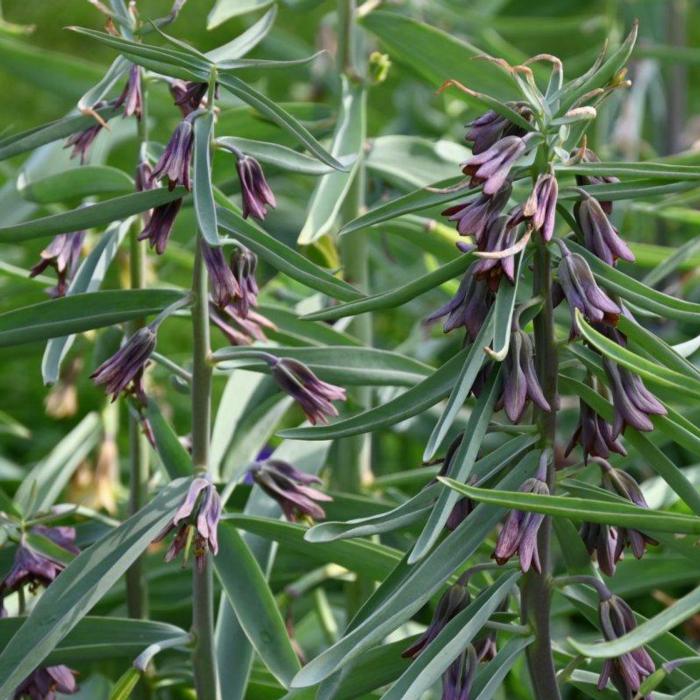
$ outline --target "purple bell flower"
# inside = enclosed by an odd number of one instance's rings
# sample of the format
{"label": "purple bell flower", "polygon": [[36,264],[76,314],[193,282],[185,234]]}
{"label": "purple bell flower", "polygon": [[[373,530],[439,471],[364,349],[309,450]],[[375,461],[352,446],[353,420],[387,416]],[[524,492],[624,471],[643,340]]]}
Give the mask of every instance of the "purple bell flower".
{"label": "purple bell flower", "polygon": [[497,256],[480,258],[474,265],[473,273],[477,278],[486,280],[491,291],[496,292],[500,284],[501,277],[505,275],[510,282],[514,284],[515,272],[515,256],[517,252],[514,247],[518,227],[508,226],[508,217],[500,216],[491,222],[479,245],[479,251],[489,253],[501,253]]}
{"label": "purple bell flower", "polygon": [[[619,178],[612,176],[594,176],[576,175],[576,181],[579,186],[610,184],[614,184],[620,182]],[[573,151],[571,155],[574,162],[593,163],[599,163],[600,159],[595,152],[585,147],[577,151]],[[612,214],[613,205],[612,201],[599,201],[600,205],[604,212],[608,215]]]}
{"label": "purple bell flower", "polygon": [[441,213],[451,221],[455,221],[458,233],[463,236],[472,236],[476,244],[480,244],[485,232],[507,204],[512,190],[511,183],[507,182],[492,196],[482,194],[464,203],[450,207]]}
{"label": "purple bell flower", "polygon": [[284,461],[276,459],[269,459],[257,463],[249,470],[254,480],[265,492],[279,504],[286,518],[290,521],[295,522],[300,519],[306,519],[319,520],[325,518],[325,510],[317,503],[332,501],[331,497],[312,487],[311,484],[321,484],[321,479],[314,475],[303,472]]}
{"label": "purple bell flower", "polygon": [[595,555],[600,570],[608,576],[613,576],[615,572],[617,563],[616,552],[618,548],[618,534],[616,528],[604,524],[590,523],[587,522],[582,524],[579,533],[588,552],[589,556],[593,557]]}
{"label": "purple bell flower", "polygon": [[271,368],[271,374],[280,387],[284,391],[297,401],[309,420],[313,425],[319,423],[328,423],[328,416],[337,416],[338,412],[332,402],[337,400],[346,401],[346,393],[344,389],[335,385],[322,381],[307,367],[299,361],[289,358],[271,358],[268,362]]}
{"label": "purple bell flower", "polygon": [[472,688],[479,662],[476,651],[473,645],[469,644],[465,650],[455,659],[442,676],[442,691],[441,700],[470,700]]}
{"label": "purple bell flower", "polygon": [[[91,145],[104,127],[104,122],[96,121],[93,125],[68,137],[65,142],[64,148],[73,148],[70,158],[80,157],[81,166],[86,163]],[[93,109],[96,110],[106,105],[105,102],[98,102]]]}
{"label": "purple bell flower", "polygon": [[[525,132],[521,127],[517,126],[505,117],[500,115],[492,110],[489,110],[482,115],[468,124],[465,140],[472,143],[472,153],[477,155],[486,151],[504,136],[522,136]],[[531,111],[525,103],[508,103],[511,107],[529,121],[532,115]]]}
{"label": "purple bell flower", "polygon": [[237,160],[237,169],[240,182],[243,206],[243,218],[247,218],[251,215],[262,221],[268,213],[267,207],[276,208],[276,199],[265,178],[262,168],[257,160],[243,153]]}
{"label": "purple bell flower", "polygon": [[593,197],[587,196],[575,205],[574,212],[576,219],[583,234],[585,247],[609,265],[614,265],[618,258],[628,261],[635,261],[635,256],[614,227],[610,222],[600,203]]}
{"label": "purple bell flower", "polygon": [[240,294],[238,298],[233,302],[239,315],[244,318],[248,317],[250,313],[250,309],[256,307],[259,290],[256,279],[256,274],[258,258],[253,252],[246,248],[242,247],[238,247],[232,256],[231,261],[231,267],[234,276],[239,286]]}
{"label": "purple bell flower", "polygon": [[34,277],[42,273],[49,267],[53,267],[56,271],[58,278],[56,286],[48,290],[49,295],[55,298],[65,296],[69,284],[77,269],[84,240],[86,235],[86,231],[79,231],[72,233],[66,233],[55,236],[49,245],[40,254],[41,260],[30,269],[30,277]]}
{"label": "purple bell flower", "polygon": [[526,140],[518,136],[506,136],[483,152],[473,156],[462,165],[462,173],[471,176],[471,187],[483,184],[483,194],[494,195],[504,185],[512,167],[525,151],[527,146]]}
{"label": "purple bell flower", "polygon": [[18,686],[14,693],[13,700],[56,700],[56,693],[67,694],[75,694],[78,689],[75,678],[75,672],[64,665],[55,665],[57,666],[41,667],[36,669]]}
{"label": "purple bell flower", "polygon": [[133,115],[140,120],[142,116],[142,98],[141,69],[136,65],[132,65],[130,69],[128,78],[124,90],[115,102],[115,107],[124,107],[124,116],[128,117]]}
{"label": "purple bell flower", "polygon": [[173,189],[178,185],[184,186],[187,190],[191,190],[190,167],[194,139],[193,116],[191,113],[181,121],[174,131],[159,160],[153,170],[153,178],[157,180],[167,178],[169,190]]}
{"label": "purple bell flower", "polygon": [[523,216],[531,221],[532,226],[535,231],[540,231],[544,240],[548,241],[552,240],[555,224],[556,208],[558,193],[558,185],[556,177],[550,173],[539,175],[531,194],[523,208]]}
{"label": "purple bell flower", "polygon": [[153,209],[143,230],[138,236],[138,240],[148,240],[151,247],[160,255],[164,252],[170,237],[175,220],[180,210],[182,203],[182,199],[177,199],[159,206]]}
{"label": "purple bell flower", "polygon": [[170,82],[170,92],[176,105],[180,108],[183,118],[187,116],[201,107],[208,90],[208,83],[191,82],[178,79],[175,79]]}
{"label": "purple bell flower", "polygon": [[230,304],[221,309],[211,302],[209,312],[210,321],[219,328],[233,346],[248,345],[256,341],[266,342],[267,340],[264,329],[276,330],[276,326],[264,316],[250,309],[245,317],[241,316],[238,310],[240,299],[234,304]]}
{"label": "purple bell flower", "polygon": [[580,401],[579,423],[565,450],[565,456],[569,455],[576,445],[580,443],[583,453],[584,463],[588,463],[589,456],[598,457],[605,459],[609,458],[611,451],[626,456],[626,451],[622,444],[613,436],[612,426],[583,401]]}
{"label": "purple bell flower", "polygon": [[221,247],[212,247],[202,240],[200,244],[203,257],[209,274],[212,298],[218,307],[224,308],[241,296],[241,288],[231,268],[227,263]]}

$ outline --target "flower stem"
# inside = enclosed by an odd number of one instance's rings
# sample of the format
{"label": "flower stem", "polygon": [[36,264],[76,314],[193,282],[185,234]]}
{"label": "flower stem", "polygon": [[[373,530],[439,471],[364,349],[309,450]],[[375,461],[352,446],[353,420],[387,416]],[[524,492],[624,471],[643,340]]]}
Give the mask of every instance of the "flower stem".
{"label": "flower stem", "polygon": [[[551,519],[547,516],[539,529],[538,544],[542,573],[532,570],[524,577],[521,614],[523,623],[530,625],[535,634],[535,641],[527,648],[527,662],[535,697],[559,700],[560,696],[551,647],[550,613],[551,609]],[[552,275],[550,254],[544,242],[538,237],[534,263],[534,294],[544,299],[541,311],[534,320],[535,345],[538,375],[545,396],[551,407],[551,412],[540,411],[537,417],[541,438],[540,448],[550,448],[554,454],[556,423],[558,357],[554,334],[554,325],[552,299]],[[551,494],[554,490],[555,468],[553,459],[548,466],[547,482]]]}
{"label": "flower stem", "polygon": [[[212,371],[209,363],[210,343],[208,312],[208,288],[207,273],[200,245],[196,246],[192,291],[193,303],[191,310],[193,335],[192,408],[192,458],[195,471],[206,471],[208,467],[211,415],[211,383]],[[195,638],[193,650],[193,664],[195,687],[198,700],[221,700],[214,647],[213,580],[211,557],[207,555],[203,566],[193,566],[193,616],[192,627]]]}

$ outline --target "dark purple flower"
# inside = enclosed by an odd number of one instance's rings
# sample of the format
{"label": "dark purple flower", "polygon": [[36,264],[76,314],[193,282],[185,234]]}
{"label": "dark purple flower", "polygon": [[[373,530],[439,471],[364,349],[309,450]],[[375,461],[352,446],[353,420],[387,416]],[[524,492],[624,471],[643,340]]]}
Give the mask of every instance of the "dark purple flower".
{"label": "dark purple flower", "polygon": [[[504,136],[522,136],[525,132],[522,128],[514,124],[505,117],[500,115],[492,110],[488,111],[467,125],[466,141],[472,142],[472,153],[476,155],[482,153],[488,149]],[[508,105],[529,121],[532,115],[531,111],[525,103],[511,103]]]}
{"label": "dark purple flower", "polygon": [[309,420],[314,425],[319,422],[326,423],[329,416],[337,416],[338,412],[332,402],[337,400],[346,401],[346,393],[344,389],[335,385],[322,381],[307,367],[299,361],[289,358],[277,358],[271,357],[269,361],[272,375],[280,387],[284,391],[297,401]]}
{"label": "dark purple flower", "polygon": [[472,341],[476,338],[487,316],[493,302],[494,297],[486,282],[475,277],[473,273],[477,263],[474,263],[467,271],[461,281],[457,292],[451,300],[431,314],[423,321],[426,325],[443,317],[447,317],[443,325],[443,331],[447,333],[459,327],[464,327]]}
{"label": "dark purple flower", "polygon": [[221,247],[212,247],[202,240],[200,244],[203,257],[209,274],[212,298],[218,307],[224,308],[236,299],[241,296],[241,289],[231,268],[227,263]]}
{"label": "dark purple flower", "polygon": [[403,657],[415,659],[437,636],[450,621],[470,604],[471,598],[466,583],[460,580],[449,588],[439,601],[429,625],[423,634],[413,645],[402,652]]}
{"label": "dark purple flower", "polygon": [[137,65],[132,65],[130,69],[128,78],[124,90],[115,102],[115,107],[124,107],[124,115],[127,117],[134,115],[140,120],[142,115],[142,101],[141,70]]}
{"label": "dark purple flower", "polygon": [[583,401],[580,401],[579,423],[565,450],[565,456],[569,455],[576,445],[581,444],[585,464],[590,456],[607,459],[612,451],[625,456],[626,451],[620,442],[613,437],[612,426]]}
{"label": "dark purple flower", "polygon": [[579,331],[575,320],[574,309],[578,309],[586,319],[592,322],[604,322],[614,326],[617,322],[622,309],[611,300],[597,284],[587,263],[583,257],[575,253],[571,253],[563,242],[559,241],[562,255],[558,270],[558,280],[572,313],[572,324],[571,335],[575,336]]}
{"label": "dark purple flower", "polygon": [[473,645],[469,644],[465,650],[454,660],[442,676],[442,691],[441,700],[470,700],[472,688],[479,662],[477,656],[476,651]]}
{"label": "dark purple flower", "polygon": [[142,232],[138,235],[138,240],[148,240],[151,246],[159,255],[164,252],[171,234],[174,223],[182,204],[182,199],[176,199],[153,209],[147,223]]}
{"label": "dark purple flower", "polygon": [[233,346],[248,345],[256,341],[267,341],[263,328],[275,330],[276,326],[262,315],[250,309],[244,318],[238,311],[238,303],[229,305],[222,309],[210,303],[210,321],[215,324],[227,338]]}
{"label": "dark purple flower", "polygon": [[[104,122],[96,121],[96,123],[89,127],[68,137],[65,142],[64,148],[73,148],[70,158],[80,157],[81,164],[85,164],[91,146],[95,139],[99,134],[104,126]],[[104,106],[104,103],[99,103],[94,106],[94,110]]]}
{"label": "dark purple flower", "polygon": [[71,233],[66,233],[55,236],[49,245],[40,254],[41,260],[30,269],[30,277],[34,277],[42,273],[49,267],[53,267],[56,271],[58,278],[57,285],[49,290],[49,295],[53,297],[60,297],[65,295],[70,281],[77,270],[83,243],[86,234],[84,230]]}
{"label": "dark purple flower", "polygon": [[[631,700],[638,692],[645,679],[656,670],[652,659],[644,647],[640,647],[617,658],[606,660],[598,682],[598,689],[603,690],[610,680],[622,697]],[[598,612],[601,631],[607,641],[613,641],[636,629],[635,615],[625,601],[614,594],[600,601]],[[645,696],[644,700],[651,700],[651,696]]]}
{"label": "dark purple flower", "polygon": [[618,258],[628,261],[635,261],[635,256],[614,227],[610,222],[600,203],[593,197],[587,196],[575,205],[574,212],[584,238],[584,246],[599,258],[610,265],[614,265]]}
{"label": "dark purple flower", "polygon": [[240,294],[234,303],[239,315],[244,318],[248,318],[251,308],[257,307],[257,298],[259,291],[256,279],[257,257],[253,252],[246,248],[242,247],[238,247],[231,258],[231,267],[234,276],[239,286]]}
{"label": "dark purple flower", "polygon": [[257,160],[244,154],[237,159],[237,168],[241,189],[243,208],[243,219],[251,215],[258,219],[263,220],[267,214],[267,207],[276,208],[276,199],[266,180],[262,169]]}
{"label": "dark purple flower", "polygon": [[286,518],[293,522],[301,518],[308,518],[318,520],[325,518],[325,510],[317,503],[332,501],[331,497],[312,487],[311,484],[318,484],[322,482],[317,476],[300,471],[286,462],[276,459],[268,459],[261,462],[257,462],[250,470],[254,480],[265,492],[279,504]]}
{"label": "dark purple flower", "polygon": [[[576,175],[576,181],[579,186],[597,185],[606,184],[614,184],[619,182],[619,178],[612,176],[596,176]],[[601,159],[591,150],[585,147],[578,151],[573,151],[571,155],[575,162],[592,163],[599,163]],[[601,208],[607,215],[611,214],[613,207],[612,201],[600,201]]]}
{"label": "dark purple flower", "polygon": [[534,366],[534,348],[530,336],[522,330],[518,329],[512,333],[509,351],[504,364],[504,375],[502,401],[506,414],[511,421],[517,424],[521,419],[528,401],[531,401],[544,411],[549,412],[551,408],[542,391]]}
{"label": "dark purple flower", "polygon": [[655,415],[666,415],[666,409],[644,385],[640,377],[629,370],[616,364],[608,358],[603,358],[603,364],[607,375],[610,381],[615,415],[612,434],[615,439],[622,433],[627,425],[641,431],[653,431],[653,424],[648,416]]}
{"label": "dark purple flower", "polygon": [[176,512],[172,520],[153,542],[161,542],[173,529],[177,531],[172,543],[166,554],[165,561],[169,562],[176,558],[184,548],[186,561],[188,556],[190,543],[194,542],[194,552],[198,569],[203,570],[206,560],[207,551],[211,551],[215,556],[218,552],[217,530],[222,508],[220,497],[209,475],[195,477],[192,482],[183,502]]}
{"label": "dark purple flower", "polygon": [[56,665],[58,666],[41,667],[32,672],[17,688],[13,696],[14,700],[56,700],[56,693],[67,694],[75,694],[78,689],[75,679],[75,672],[64,665]]}
{"label": "dark purple flower", "polygon": [[132,384],[131,390],[140,401],[145,402],[146,398],[141,383],[143,371],[156,345],[156,332],[151,326],[146,326],[133,333],[121,348],[90,375],[96,385],[103,385],[107,394],[111,394],[113,402],[130,383]]}
{"label": "dark purple flower", "polygon": [[[511,510],[499,534],[493,557],[499,565],[503,565],[518,552],[521,570],[526,573],[531,567],[541,574],[541,566],[538,551],[537,536],[545,515],[539,513]],[[549,490],[546,482],[547,464],[548,453],[544,452],[541,458],[539,468],[536,476],[525,481],[518,490],[524,493],[532,493],[540,495],[549,495]]]}
{"label": "dark purple flower", "polygon": [[554,231],[557,199],[558,195],[558,185],[556,177],[550,173],[539,175],[531,194],[523,208],[523,215],[526,219],[530,219],[533,229],[541,232],[544,241],[551,241]]}
{"label": "dark purple flower", "polygon": [[518,246],[515,246],[517,227],[509,225],[507,216],[501,216],[492,221],[482,238],[479,245],[479,251],[495,255],[488,257],[482,257],[474,264],[473,273],[477,278],[486,280],[489,287],[493,292],[497,291],[502,276],[505,275],[512,284],[514,282],[515,270],[515,256],[518,251]]}
{"label": "dark purple flower", "polygon": [[485,151],[473,156],[462,165],[462,172],[471,177],[471,186],[475,186],[483,183],[483,192],[488,195],[493,195],[503,186],[513,165],[525,151],[527,146],[526,141],[518,136],[505,136]]}
{"label": "dark purple flower", "polygon": [[187,190],[191,190],[190,165],[192,155],[194,136],[193,123],[193,116],[189,115],[182,120],[176,128],[156,165],[153,170],[153,179],[158,180],[167,177],[169,190],[173,189],[178,185],[183,185]]}
{"label": "dark purple flower", "polygon": [[137,192],[147,191],[153,189],[156,184],[153,179],[153,168],[147,160],[143,159],[137,164],[135,179],[135,188]]}
{"label": "dark purple flower", "polygon": [[508,202],[512,189],[510,183],[506,182],[493,196],[482,194],[464,203],[453,206],[443,211],[442,215],[447,217],[451,221],[455,221],[458,233],[463,236],[472,236],[477,245],[481,242],[483,235],[495,218],[497,218]]}
{"label": "dark purple flower", "polygon": [[175,103],[181,110],[183,117],[186,117],[193,112],[200,108],[202,101],[207,93],[208,87],[207,83],[190,82],[177,79],[170,81],[170,91]]}

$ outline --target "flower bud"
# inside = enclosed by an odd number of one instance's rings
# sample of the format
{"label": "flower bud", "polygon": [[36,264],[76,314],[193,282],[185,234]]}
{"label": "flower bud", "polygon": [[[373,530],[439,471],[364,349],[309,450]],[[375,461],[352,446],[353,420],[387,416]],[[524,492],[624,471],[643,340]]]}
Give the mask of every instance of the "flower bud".
{"label": "flower bud", "polygon": [[276,199],[265,178],[262,168],[257,160],[247,155],[242,155],[237,161],[237,169],[240,182],[243,205],[243,218],[247,218],[251,215],[258,219],[263,220],[267,214],[267,206],[276,207]]}

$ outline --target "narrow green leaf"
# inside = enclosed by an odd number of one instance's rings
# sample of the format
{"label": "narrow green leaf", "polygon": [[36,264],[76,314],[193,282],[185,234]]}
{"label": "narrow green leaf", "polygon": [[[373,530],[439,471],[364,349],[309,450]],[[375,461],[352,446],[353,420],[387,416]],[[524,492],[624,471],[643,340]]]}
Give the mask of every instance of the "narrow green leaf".
{"label": "narrow green leaf", "polygon": [[558,164],[555,168],[557,173],[591,176],[612,176],[645,179],[671,180],[675,182],[686,180],[700,180],[700,167],[646,161],[642,162],[582,162],[571,165]]}
{"label": "narrow green leaf", "polygon": [[131,193],[134,189],[134,183],[132,178],[121,170],[107,166],[86,166],[71,168],[59,173],[28,182],[21,176],[17,183],[18,190],[22,197],[30,201],[41,204],[47,204],[59,202],[74,202],[88,196],[107,194],[120,194]]}
{"label": "narrow green leaf", "polygon": [[268,7],[273,4],[274,0],[216,0],[216,1],[207,18],[207,29],[211,30],[228,20],[238,16],[244,14]]}
{"label": "narrow green leaf", "polygon": [[490,700],[501,689],[503,680],[516,662],[525,648],[534,641],[534,637],[515,637],[507,642],[487,665],[478,671],[472,687],[472,694],[475,700]]}
{"label": "narrow green leaf", "polygon": [[317,52],[301,58],[285,60],[283,59],[259,59],[255,58],[251,59],[242,58],[225,60],[217,64],[219,71],[219,75],[230,75],[234,76],[240,69],[273,69],[277,68],[286,69],[296,66],[304,65],[312,62],[321,56],[326,54],[326,50],[321,50]]}
{"label": "narrow green leaf", "polygon": [[111,691],[109,698],[109,700],[128,700],[131,696],[132,692],[135,688],[141,676],[140,672],[136,669],[132,667],[129,667],[116,682]]}
{"label": "narrow green leaf", "polygon": [[[264,15],[246,30],[229,42],[206,53],[206,56],[214,63],[229,59],[239,58],[245,55],[261,42],[268,34],[272,28],[277,14],[277,8],[274,4]],[[210,16],[215,12],[212,9]]]}
{"label": "narrow green leaf", "polygon": [[109,69],[97,84],[92,87],[82,96],[78,102],[78,108],[81,112],[92,108],[102,101],[119,79],[127,73],[130,67],[129,62],[121,56],[118,56],[111,65]]}
{"label": "narrow green leaf", "polygon": [[510,284],[505,278],[498,289],[494,306],[494,335],[492,349],[487,352],[494,360],[501,362],[505,359],[508,353],[512,331],[512,322],[521,268],[525,257],[524,251],[519,257],[515,267],[514,283]]}
{"label": "narrow green leaf", "polygon": [[662,184],[657,180],[635,180],[630,182],[623,182],[608,184],[587,185],[582,187],[562,187],[559,191],[559,201],[579,200],[582,196],[580,190],[582,189],[589,195],[601,200],[610,201],[617,201],[633,199],[643,199],[688,191],[696,188],[697,184],[693,181],[685,181]]}
{"label": "narrow green leaf", "polygon": [[298,345],[314,345],[318,346],[331,345],[361,346],[360,341],[347,333],[321,321],[310,321],[286,307],[267,304],[260,304],[257,311],[277,326],[277,331],[265,329],[268,337],[282,344],[290,344],[292,338]]}
{"label": "narrow green leaf", "polygon": [[0,227],[0,243],[17,242],[111,224],[115,221],[140,213],[182,197],[185,193],[184,188],[178,187],[171,191],[166,188],[160,188],[147,191],[134,193],[81,207],[65,212],[44,217],[13,225]]}
{"label": "narrow green leaf", "polygon": [[155,439],[155,448],[169,476],[173,480],[184,477],[190,477],[193,473],[192,459],[169,424],[165,419],[155,401],[149,399],[146,414]]}
{"label": "narrow green leaf", "polygon": [[218,234],[216,209],[212,187],[211,144],[213,133],[214,116],[212,112],[207,112],[195,119],[194,130],[193,175],[193,200],[196,217],[200,232],[210,246],[219,246],[220,242]]}
{"label": "narrow green leaf", "polygon": [[180,291],[161,289],[150,289],[146,290],[122,290],[93,292],[73,295],[36,304],[0,314],[0,348],[53,338],[112,325],[159,312],[182,297]]}

